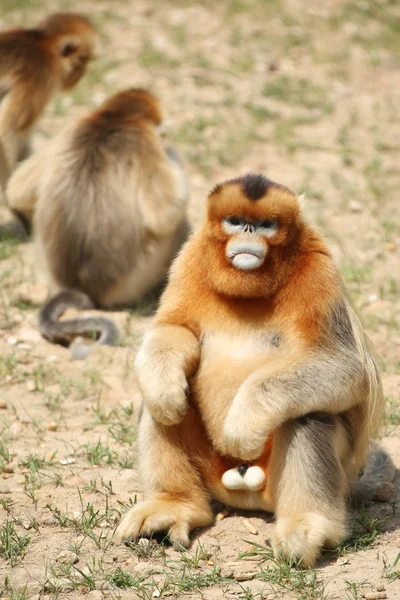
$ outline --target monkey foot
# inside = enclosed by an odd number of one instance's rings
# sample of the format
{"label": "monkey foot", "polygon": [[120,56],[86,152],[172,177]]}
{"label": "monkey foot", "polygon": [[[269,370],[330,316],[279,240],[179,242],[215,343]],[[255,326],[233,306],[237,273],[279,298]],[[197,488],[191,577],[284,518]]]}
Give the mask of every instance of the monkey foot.
{"label": "monkey foot", "polygon": [[278,519],[272,541],[275,556],[298,563],[307,568],[312,567],[324,545],[335,546],[342,540],[345,535],[345,528],[343,523],[331,520],[324,516],[316,513],[309,512],[300,515]]}
{"label": "monkey foot", "polygon": [[[190,543],[189,536],[190,529],[198,525],[209,524],[205,522],[193,522],[194,511],[197,510],[197,515],[201,509],[187,505],[161,499],[147,500],[131,509],[125,516],[116,531],[116,540],[121,541],[126,539],[150,536],[155,533],[161,531],[167,531],[170,540],[175,550],[181,550],[184,548],[188,548]],[[211,516],[207,521],[211,522]]]}

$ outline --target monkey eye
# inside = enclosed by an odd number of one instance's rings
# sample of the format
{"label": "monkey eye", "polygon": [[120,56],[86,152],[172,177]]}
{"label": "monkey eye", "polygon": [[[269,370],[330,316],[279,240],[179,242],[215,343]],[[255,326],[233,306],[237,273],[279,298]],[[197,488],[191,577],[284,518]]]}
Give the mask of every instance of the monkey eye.
{"label": "monkey eye", "polygon": [[276,229],[277,227],[277,221],[273,219],[268,219],[261,222],[260,221],[259,227],[265,229]]}
{"label": "monkey eye", "polygon": [[236,226],[242,225],[241,224],[241,220],[237,217],[231,216],[233,217],[227,217],[224,221],[231,225]]}
{"label": "monkey eye", "polygon": [[62,48],[61,53],[61,55],[64,57],[70,56],[72,53],[76,51],[76,47],[74,44],[68,43]]}

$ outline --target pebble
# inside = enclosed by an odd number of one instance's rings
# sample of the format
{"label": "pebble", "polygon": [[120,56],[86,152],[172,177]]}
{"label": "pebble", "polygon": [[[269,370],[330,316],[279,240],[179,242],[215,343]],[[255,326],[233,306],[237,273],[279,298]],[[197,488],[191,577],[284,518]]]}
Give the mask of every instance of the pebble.
{"label": "pebble", "polygon": [[216,515],[216,521],[221,521],[227,517],[228,515],[229,517],[230,511],[226,508],[220,512]]}
{"label": "pebble", "polygon": [[0,494],[10,494],[11,492],[11,491],[8,485],[7,485],[3,482],[0,481]]}
{"label": "pebble", "polygon": [[46,424],[46,430],[49,431],[57,431],[58,427],[58,424],[55,422],[50,422]]}
{"label": "pebble", "polygon": [[387,598],[387,596],[385,592],[383,591],[379,591],[381,592],[373,592],[365,593],[364,596],[365,600],[383,600]]}
{"label": "pebble", "polygon": [[28,351],[32,349],[32,345],[27,343],[21,342],[17,344],[17,348],[20,350],[23,350]]}
{"label": "pebble", "polygon": [[76,564],[79,562],[79,558],[75,553],[71,551],[63,550],[56,557],[56,562],[58,562],[62,564]]}
{"label": "pebble", "polygon": [[29,392],[34,392],[36,388],[36,385],[34,381],[32,380],[28,380],[26,384],[26,387]]}
{"label": "pebble", "polygon": [[377,592],[381,592],[385,591],[385,586],[381,583],[380,583],[375,586]]}
{"label": "pebble", "polygon": [[7,409],[7,404],[5,400],[0,399],[0,409]]}
{"label": "pebble", "polygon": [[358,213],[362,212],[362,204],[356,201],[351,201],[349,207],[351,212],[354,213]]}
{"label": "pebble", "polygon": [[245,526],[252,535],[258,535],[258,531],[255,527],[248,519],[244,519],[243,522]]}
{"label": "pebble", "polygon": [[17,343],[17,339],[14,337],[11,336],[7,338],[7,343],[10,345],[16,345]]}

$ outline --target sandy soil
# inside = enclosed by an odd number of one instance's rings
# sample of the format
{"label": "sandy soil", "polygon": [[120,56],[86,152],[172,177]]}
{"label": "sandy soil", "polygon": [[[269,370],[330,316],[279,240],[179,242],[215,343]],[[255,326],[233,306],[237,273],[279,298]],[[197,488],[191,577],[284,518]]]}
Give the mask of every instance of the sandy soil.
{"label": "sandy soil", "polygon": [[[194,226],[201,219],[204,197],[214,183],[252,169],[307,195],[306,210],[310,220],[323,230],[378,353],[388,402],[382,430],[382,443],[400,468],[400,318],[399,314],[400,264],[399,152],[400,148],[400,13],[398,3],[389,0],[325,1],[230,0],[225,2],[89,0],[71,1],[67,8],[88,12],[102,33],[102,54],[75,91],[53,100],[34,138],[35,147],[44,144],[67,120],[76,118],[114,91],[131,85],[150,86],[161,99],[168,119],[169,136],[187,158],[191,187],[190,215]],[[274,564],[266,544],[272,520],[262,515],[232,513],[195,537],[191,551],[180,555],[167,546],[145,541],[127,547],[114,544],[111,536],[121,514],[140,496],[135,449],[136,420],[140,399],[131,367],[142,333],[152,320],[140,311],[124,311],[113,314],[123,333],[123,346],[97,349],[85,362],[71,362],[67,350],[42,341],[36,326],[37,313],[47,291],[36,275],[32,245],[2,242],[0,250],[0,595],[8,599],[125,598],[151,599],[161,597],[271,599],[361,598],[376,591],[380,598],[400,599],[400,519],[397,504],[377,504],[353,515],[353,532],[344,545],[334,553],[324,554],[315,571],[306,572]],[[45,15],[44,4],[37,0],[1,0],[0,26],[32,23]],[[48,0],[46,10],[66,8],[59,0]],[[399,500],[400,475],[395,480]],[[0,218],[7,218],[4,206]]]}

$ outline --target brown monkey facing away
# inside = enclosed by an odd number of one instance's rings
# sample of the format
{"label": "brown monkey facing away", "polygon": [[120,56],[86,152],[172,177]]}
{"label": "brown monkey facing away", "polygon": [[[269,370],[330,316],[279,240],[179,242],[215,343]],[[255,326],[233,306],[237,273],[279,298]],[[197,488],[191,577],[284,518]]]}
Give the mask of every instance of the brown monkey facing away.
{"label": "brown monkey facing away", "polygon": [[139,428],[139,463],[146,500],[129,511],[117,529],[116,537],[124,539],[166,530],[175,547],[188,546],[191,529],[211,524],[210,496],[234,508],[274,511],[277,519],[273,541],[276,554],[301,561],[304,566],[312,565],[324,544],[337,545],[346,534],[346,502],[351,481],[356,478],[368,452],[368,440],[379,424],[382,406],[382,392],[379,374],[364,332],[346,298],[342,282],[329,251],[318,233],[304,221],[297,197],[286,188],[259,175],[250,174],[218,185],[208,197],[207,217],[202,227],[190,238],[175,261],[153,326],[146,335],[136,361],[137,378],[145,402]]}
{"label": "brown monkey facing away", "polygon": [[[51,298],[40,311],[39,324],[43,336],[51,341],[68,344],[75,336],[92,332],[99,336],[98,343],[116,345],[119,331],[111,320],[103,318],[57,320],[68,306],[83,308],[99,307],[104,308],[131,306],[162,281],[188,232],[186,217],[186,181],[178,153],[172,148],[164,148],[158,130],[162,120],[159,102],[148,92],[141,89],[130,89],[116,94],[64,132],[39,153],[30,157],[14,174],[8,187],[9,202],[12,208],[33,219],[34,236],[40,261],[46,272]],[[77,358],[86,354],[88,347],[72,346]]]}
{"label": "brown monkey facing away", "polygon": [[33,127],[56,91],[70,89],[77,83],[85,72],[89,61],[93,58],[97,35],[93,26],[87,18],[79,14],[71,13],[56,13],[50,15],[33,28],[19,28],[0,32],[0,185],[4,189],[10,175],[18,162],[29,154],[29,145]]}

